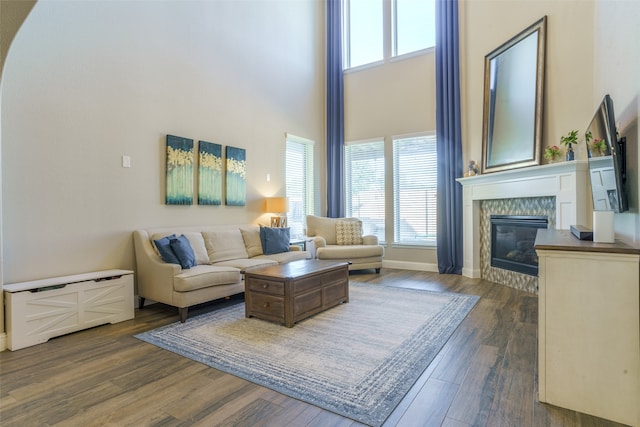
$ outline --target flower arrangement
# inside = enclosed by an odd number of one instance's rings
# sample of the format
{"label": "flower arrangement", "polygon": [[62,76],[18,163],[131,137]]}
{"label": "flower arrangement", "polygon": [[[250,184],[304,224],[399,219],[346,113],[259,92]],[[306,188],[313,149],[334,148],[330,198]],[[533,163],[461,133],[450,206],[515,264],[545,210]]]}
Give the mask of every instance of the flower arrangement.
{"label": "flower arrangement", "polygon": [[603,138],[596,138],[592,140],[592,134],[589,130],[585,134],[585,140],[590,153],[592,155],[595,153],[602,156],[606,152],[607,148],[606,144]]}
{"label": "flower arrangement", "polygon": [[602,156],[606,151],[606,144],[603,138],[597,138],[593,140],[593,141],[589,146],[591,152],[594,153],[598,153]]}
{"label": "flower arrangement", "polygon": [[552,145],[554,146],[547,146],[545,149],[544,154],[544,158],[548,159],[549,160],[554,160],[561,156],[561,151],[559,147],[556,145]]}

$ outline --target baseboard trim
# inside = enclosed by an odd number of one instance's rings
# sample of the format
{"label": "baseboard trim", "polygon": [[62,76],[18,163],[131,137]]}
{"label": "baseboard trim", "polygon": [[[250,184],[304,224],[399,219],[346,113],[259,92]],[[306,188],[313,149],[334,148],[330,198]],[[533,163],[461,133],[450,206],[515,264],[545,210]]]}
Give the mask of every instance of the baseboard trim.
{"label": "baseboard trim", "polygon": [[403,261],[387,260],[383,260],[382,265],[383,268],[400,269],[416,271],[434,272],[438,272],[438,268],[436,264],[428,263],[424,263]]}
{"label": "baseboard trim", "polygon": [[481,278],[481,273],[479,269],[463,268],[462,271],[462,275],[469,278]]}
{"label": "baseboard trim", "polygon": [[0,351],[8,350],[7,349],[7,337],[6,333],[1,333],[0,336]]}

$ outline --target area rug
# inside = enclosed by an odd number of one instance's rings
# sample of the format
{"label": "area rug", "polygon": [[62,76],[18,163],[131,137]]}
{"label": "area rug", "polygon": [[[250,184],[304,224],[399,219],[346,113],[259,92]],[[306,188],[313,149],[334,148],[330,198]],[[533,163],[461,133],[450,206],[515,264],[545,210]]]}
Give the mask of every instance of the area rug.
{"label": "area rug", "polygon": [[243,302],[188,319],[186,323],[176,323],[137,335],[139,339],[239,377],[368,425],[379,426],[385,421],[476,303],[478,296],[362,284],[350,283],[350,303],[342,304],[298,323],[292,328],[253,318],[245,318]]}

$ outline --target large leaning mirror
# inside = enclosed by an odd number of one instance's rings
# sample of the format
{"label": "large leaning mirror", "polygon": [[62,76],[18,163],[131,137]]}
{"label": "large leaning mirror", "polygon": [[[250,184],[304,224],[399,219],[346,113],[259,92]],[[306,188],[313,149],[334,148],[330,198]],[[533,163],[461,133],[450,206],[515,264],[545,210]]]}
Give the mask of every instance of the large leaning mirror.
{"label": "large leaning mirror", "polygon": [[482,168],[483,172],[494,172],[540,164],[542,139],[542,122],[546,33],[546,15],[539,20],[505,43],[485,56],[484,110],[483,119],[483,157]]}

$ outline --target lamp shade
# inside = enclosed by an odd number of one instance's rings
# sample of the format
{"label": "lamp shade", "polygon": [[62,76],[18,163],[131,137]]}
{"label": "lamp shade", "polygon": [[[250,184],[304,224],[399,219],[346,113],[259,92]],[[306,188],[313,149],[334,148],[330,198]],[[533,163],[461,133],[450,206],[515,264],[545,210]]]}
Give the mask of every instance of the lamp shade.
{"label": "lamp shade", "polygon": [[265,211],[271,213],[283,213],[288,212],[288,197],[272,197],[265,199]]}

